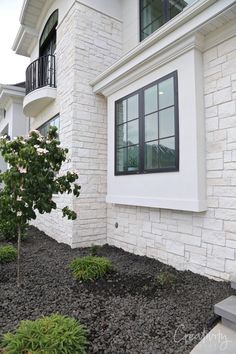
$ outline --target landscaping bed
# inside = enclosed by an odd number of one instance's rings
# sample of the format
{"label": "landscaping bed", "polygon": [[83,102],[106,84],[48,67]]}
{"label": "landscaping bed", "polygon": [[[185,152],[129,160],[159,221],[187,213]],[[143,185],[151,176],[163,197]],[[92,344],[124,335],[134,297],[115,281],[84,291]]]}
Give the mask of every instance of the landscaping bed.
{"label": "landscaping bed", "polygon": [[[120,354],[124,353],[137,354],[148,354],[189,353],[206,332],[210,330],[213,325],[213,305],[230,295],[234,293],[228,283],[215,281],[188,271],[181,272],[156,260],[131,254],[117,248],[105,245],[97,250],[97,255],[109,258],[114,266],[114,270],[103,278],[95,281],[78,282],[73,277],[67,265],[76,257],[90,255],[91,249],[71,249],[67,245],[59,244],[35,228],[31,227],[28,232],[29,236],[22,244],[22,272],[23,280],[21,289],[16,288],[16,263],[0,264],[0,335],[6,332],[14,330],[19,321],[25,319],[35,319],[43,315],[54,313],[71,316],[78,320],[87,327],[89,344],[88,353]],[[172,286],[162,286],[154,279],[164,271],[170,272],[175,275],[176,281]]]}

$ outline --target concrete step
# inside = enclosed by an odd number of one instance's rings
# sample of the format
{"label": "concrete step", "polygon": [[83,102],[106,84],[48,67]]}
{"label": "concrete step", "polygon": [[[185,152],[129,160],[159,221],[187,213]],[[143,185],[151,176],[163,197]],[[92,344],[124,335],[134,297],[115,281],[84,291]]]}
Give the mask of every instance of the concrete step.
{"label": "concrete step", "polygon": [[233,295],[218,303],[214,306],[214,310],[215,314],[220,315],[222,319],[222,323],[227,326],[232,328],[232,329],[236,330],[236,296]]}
{"label": "concrete step", "polygon": [[235,354],[236,352],[236,335],[235,331],[230,328],[225,326],[221,323],[219,323],[200,341],[190,353],[191,354]]}

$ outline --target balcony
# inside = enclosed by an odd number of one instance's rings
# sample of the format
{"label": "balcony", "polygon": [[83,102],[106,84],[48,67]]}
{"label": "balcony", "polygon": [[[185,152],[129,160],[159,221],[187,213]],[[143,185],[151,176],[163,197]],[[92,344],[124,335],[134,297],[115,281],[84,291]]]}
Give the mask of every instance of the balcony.
{"label": "balcony", "polygon": [[26,70],[26,95],[24,99],[23,106],[23,111],[26,116],[34,117],[38,115],[44,108],[56,98],[56,80],[55,55],[46,55],[39,58],[31,63]]}

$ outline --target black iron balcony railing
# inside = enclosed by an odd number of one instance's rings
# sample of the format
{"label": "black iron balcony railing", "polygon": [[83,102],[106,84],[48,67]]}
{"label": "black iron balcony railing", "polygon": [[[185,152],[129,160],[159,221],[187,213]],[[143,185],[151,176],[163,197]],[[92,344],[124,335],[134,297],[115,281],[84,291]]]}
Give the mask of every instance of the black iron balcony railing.
{"label": "black iron balcony railing", "polygon": [[26,70],[26,94],[27,94],[39,88],[47,86],[54,87],[56,87],[56,79],[55,60],[55,56],[53,55],[47,55],[45,56],[39,57],[39,58],[31,63]]}

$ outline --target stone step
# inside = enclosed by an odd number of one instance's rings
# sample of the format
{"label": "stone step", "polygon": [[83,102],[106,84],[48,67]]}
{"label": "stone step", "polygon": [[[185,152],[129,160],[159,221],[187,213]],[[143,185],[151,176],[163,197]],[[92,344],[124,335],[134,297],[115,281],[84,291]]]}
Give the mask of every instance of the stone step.
{"label": "stone step", "polygon": [[235,354],[236,352],[236,338],[235,331],[225,326],[221,323],[219,323],[200,341],[190,353],[191,354]]}
{"label": "stone step", "polygon": [[214,310],[215,314],[220,315],[222,319],[222,323],[226,325],[229,325],[229,327],[234,328],[232,327],[236,328],[236,296],[233,295],[218,303],[214,306]]}

